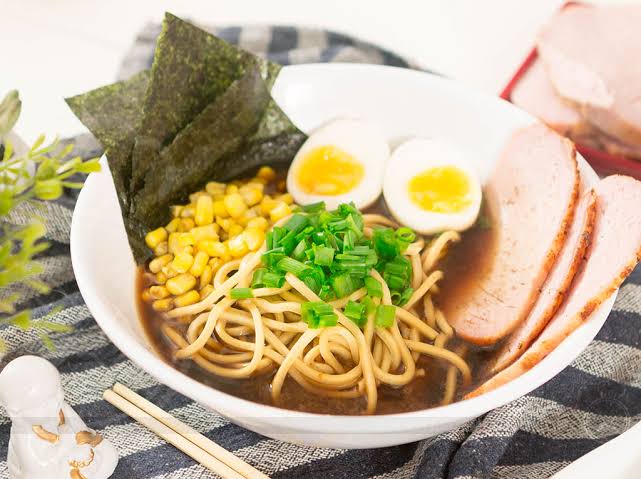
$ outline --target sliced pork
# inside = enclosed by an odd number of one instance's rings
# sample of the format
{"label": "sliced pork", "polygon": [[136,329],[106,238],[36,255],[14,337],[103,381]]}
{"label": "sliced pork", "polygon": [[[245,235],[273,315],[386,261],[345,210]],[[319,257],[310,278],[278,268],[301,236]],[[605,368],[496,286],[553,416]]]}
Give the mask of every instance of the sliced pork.
{"label": "sliced pork", "polygon": [[539,56],[544,63],[549,77],[557,93],[563,98],[576,104],[589,122],[624,144],[634,147],[641,147],[641,60],[641,35],[637,32],[641,21],[641,5],[622,5],[605,7],[573,6],[564,9],[552,19],[539,35],[537,46]]}
{"label": "sliced pork", "polygon": [[565,239],[573,214],[578,195],[579,179],[573,144],[543,125],[538,124],[516,132],[510,140],[486,186],[485,197],[499,224],[493,226],[500,229],[495,258],[486,274],[454,302],[443,303],[444,312],[459,336],[465,340],[480,345],[492,345],[509,334],[523,322],[532,307],[545,280],[556,259]]}
{"label": "sliced pork", "polygon": [[596,186],[597,208],[592,241],[588,249],[587,258],[582,264],[574,280],[567,298],[552,320],[537,339],[516,362],[493,377],[483,385],[467,395],[466,398],[476,396],[494,389],[508,382],[526,372],[543,359],[569,335],[581,325],[621,284],[641,259],[641,223],[640,219],[641,191],[641,182],[628,177],[616,175],[603,180]]}
{"label": "sliced pork", "polygon": [[592,127],[584,120],[579,111],[568,103],[563,101],[557,93],[548,77],[543,64],[540,60],[535,60],[514,88],[511,94],[511,101],[516,105],[535,116],[563,136],[577,137],[591,133]]}
{"label": "sliced pork", "polygon": [[582,197],[576,209],[573,221],[565,243],[557,260],[547,279],[535,304],[525,321],[510,336],[502,347],[498,350],[492,372],[496,373],[513,363],[530,345],[548,323],[562,302],[569,287],[585,254],[591,238],[595,218],[596,206],[596,196],[593,190],[588,190]]}

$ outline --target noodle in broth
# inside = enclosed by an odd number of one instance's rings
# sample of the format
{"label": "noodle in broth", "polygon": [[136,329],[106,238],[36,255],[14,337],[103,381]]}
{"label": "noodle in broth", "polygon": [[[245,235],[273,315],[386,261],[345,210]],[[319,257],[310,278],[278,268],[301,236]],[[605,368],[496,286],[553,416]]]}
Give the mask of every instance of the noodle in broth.
{"label": "noodle in broth", "polygon": [[[253,298],[236,300],[229,298],[232,288],[249,286],[254,270],[259,267],[265,246],[239,260],[229,262],[219,269],[213,280],[214,290],[200,302],[167,312],[168,317],[188,325],[184,332],[166,321],[161,327],[163,333],[175,347],[175,359],[190,359],[202,369],[219,377],[239,379],[271,374],[270,397],[275,404],[280,404],[285,381],[289,377],[310,394],[328,398],[353,399],[365,397],[366,401],[365,413],[376,413],[379,386],[384,385],[399,389],[430,372],[417,365],[422,356],[437,358],[450,364],[446,375],[442,405],[454,400],[460,376],[464,384],[471,382],[471,373],[463,347],[447,349],[455,334],[443,313],[433,300],[444,273],[436,268],[451,243],[461,240],[458,232],[446,231],[428,243],[419,240],[409,245],[404,254],[411,261],[413,294],[403,307],[397,307],[392,328],[376,327],[371,313],[363,330],[344,315],[342,309],[349,300],[356,300],[367,294],[364,287],[347,297],[330,302],[339,320],[336,326],[311,330],[301,318],[301,304],[307,301],[320,301],[319,297],[304,283],[291,273],[286,274],[284,287],[253,289]],[[376,214],[364,214],[365,235],[369,237],[376,226],[396,227],[395,223],[384,216]],[[378,272],[372,268],[371,275],[381,283],[383,291],[382,304],[392,305],[389,288]],[[282,224],[289,218],[283,218],[278,224]]]}

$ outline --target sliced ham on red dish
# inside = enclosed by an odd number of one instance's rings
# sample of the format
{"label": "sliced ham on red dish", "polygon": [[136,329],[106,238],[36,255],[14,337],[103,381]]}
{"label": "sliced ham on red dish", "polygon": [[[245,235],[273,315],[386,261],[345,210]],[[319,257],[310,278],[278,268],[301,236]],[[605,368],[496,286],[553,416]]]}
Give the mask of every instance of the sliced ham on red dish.
{"label": "sliced ham on red dish", "polygon": [[498,350],[492,372],[496,373],[513,363],[532,343],[548,323],[561,304],[570,285],[584,257],[591,238],[596,212],[596,195],[592,189],[584,193],[577,206],[570,230],[561,252],[548,277],[534,306],[526,319],[506,340],[505,344]]}
{"label": "sliced ham on red dish", "polygon": [[562,98],[573,102],[590,123],[629,147],[641,147],[641,37],[638,30],[641,23],[641,5],[599,6],[570,6],[558,13],[540,33],[537,43],[538,56],[544,62],[547,73],[556,91]]}
{"label": "sliced ham on red dish", "polygon": [[603,180],[596,186],[597,208],[592,240],[588,250],[587,256],[575,278],[565,301],[558,312],[536,340],[517,361],[493,377],[481,386],[467,395],[466,398],[474,397],[494,389],[523,374],[543,359],[584,322],[605,300],[609,298],[631,272],[641,259],[641,182],[629,177],[616,175]]}
{"label": "sliced ham on red dish", "polygon": [[554,89],[553,85],[548,77],[543,64],[540,60],[535,60],[514,88],[510,98],[513,103],[524,110],[535,116],[563,136],[575,137],[592,134],[592,127],[581,115],[579,111],[567,102],[564,102]]}
{"label": "sliced ham on red dish", "polygon": [[539,124],[517,131],[511,138],[485,188],[485,198],[498,224],[492,227],[500,228],[495,257],[486,275],[457,297],[457,301],[448,301],[441,305],[446,316],[461,338],[478,345],[491,345],[505,337],[524,321],[538,295],[540,289],[555,261],[562,246],[571,222],[578,195],[579,181],[574,144],[543,125]]}

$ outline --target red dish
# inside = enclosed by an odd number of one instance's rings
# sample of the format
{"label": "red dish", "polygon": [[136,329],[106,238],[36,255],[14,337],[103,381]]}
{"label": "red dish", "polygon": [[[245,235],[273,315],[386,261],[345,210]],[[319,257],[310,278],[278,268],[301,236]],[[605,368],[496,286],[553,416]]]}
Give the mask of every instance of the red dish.
{"label": "red dish", "polygon": [[[639,161],[618,155],[614,155],[598,149],[579,144],[576,144],[577,151],[584,157],[599,174],[604,175],[617,173],[631,176],[641,180],[641,161]],[[538,57],[537,49],[534,47],[503,90],[500,95],[501,98],[510,101],[512,91],[518,82]],[[561,7],[562,9],[572,5],[586,5],[580,2],[568,2]]]}

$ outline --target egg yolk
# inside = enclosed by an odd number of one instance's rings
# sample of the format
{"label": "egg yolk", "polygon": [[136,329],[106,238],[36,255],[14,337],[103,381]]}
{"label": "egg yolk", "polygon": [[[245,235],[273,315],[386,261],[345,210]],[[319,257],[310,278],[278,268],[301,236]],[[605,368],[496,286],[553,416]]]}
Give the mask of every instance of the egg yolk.
{"label": "egg yolk", "polygon": [[303,192],[310,194],[334,196],[348,193],[361,182],[364,176],[364,169],[362,164],[357,161],[348,153],[332,145],[326,145],[315,148],[305,155],[297,172],[296,180]]}
{"label": "egg yolk", "polygon": [[471,204],[470,191],[470,181],[464,171],[453,166],[440,166],[428,169],[413,177],[408,184],[408,190],[411,201],[422,209],[430,212],[441,213],[456,213],[462,211]]}

